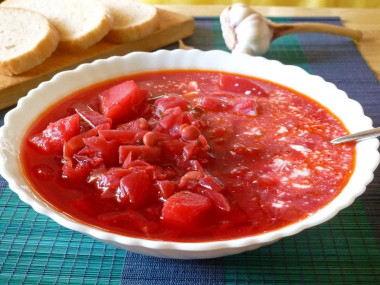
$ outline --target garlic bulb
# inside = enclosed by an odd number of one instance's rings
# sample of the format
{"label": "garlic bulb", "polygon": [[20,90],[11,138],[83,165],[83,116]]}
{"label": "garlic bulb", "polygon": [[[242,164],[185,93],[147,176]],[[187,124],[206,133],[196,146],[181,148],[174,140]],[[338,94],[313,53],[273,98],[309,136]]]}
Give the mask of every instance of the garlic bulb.
{"label": "garlic bulb", "polygon": [[362,37],[362,32],[339,26],[320,23],[304,23],[278,24],[274,23],[243,3],[236,3],[223,10],[220,16],[220,20],[223,36],[227,47],[234,53],[245,53],[253,55],[262,55],[266,53],[269,48],[272,41],[279,37],[293,33],[313,32],[320,33],[326,33],[349,37],[356,41],[360,41]]}
{"label": "garlic bulb", "polygon": [[227,46],[232,52],[246,53],[254,55],[262,55],[268,50],[273,37],[273,30],[270,26],[271,22],[260,14],[256,12],[246,5],[241,3],[237,3],[223,10],[220,19],[223,36]]}

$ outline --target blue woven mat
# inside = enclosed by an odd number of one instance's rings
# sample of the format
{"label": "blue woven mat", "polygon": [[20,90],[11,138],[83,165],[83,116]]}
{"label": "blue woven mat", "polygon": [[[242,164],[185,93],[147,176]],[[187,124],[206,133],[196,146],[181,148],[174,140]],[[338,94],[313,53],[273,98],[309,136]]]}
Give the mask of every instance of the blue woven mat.
{"label": "blue woven mat", "polygon": [[[12,193],[4,179],[0,178],[0,283],[5,284],[259,284],[267,283],[282,284],[318,283],[361,284],[380,284],[380,173],[377,169],[374,181],[369,185],[366,192],[350,206],[333,219],[321,225],[257,250],[222,258],[206,260],[178,260],[162,259],[135,254],[106,245],[83,235],[64,228],[44,216],[36,213],[32,208],[20,201],[16,194]],[[313,74],[317,74],[332,82],[362,104],[366,114],[372,118],[375,126],[380,126],[380,89],[379,82],[367,65],[350,39],[330,35],[298,34],[277,39],[271,46],[270,51],[264,56],[289,64],[298,65]],[[184,42],[189,45],[205,50],[225,48],[217,18],[196,18],[196,34]],[[313,21],[340,25],[340,20],[336,18],[274,18],[278,22]],[[3,110],[0,114],[1,121],[8,110]],[[173,45],[166,48],[171,49],[178,47]]]}

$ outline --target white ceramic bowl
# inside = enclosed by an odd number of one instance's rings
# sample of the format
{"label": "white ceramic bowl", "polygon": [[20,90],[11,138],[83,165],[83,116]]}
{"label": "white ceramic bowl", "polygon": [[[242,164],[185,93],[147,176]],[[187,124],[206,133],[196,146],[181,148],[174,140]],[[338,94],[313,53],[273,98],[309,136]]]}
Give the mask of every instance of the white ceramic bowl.
{"label": "white ceramic bowl", "polygon": [[217,257],[234,254],[254,249],[274,242],[282,238],[296,234],[305,229],[322,223],[332,218],[342,209],[350,205],[356,197],[363,193],[367,184],[373,179],[373,173],[379,162],[378,139],[371,139],[358,143],[356,149],[356,165],[351,179],[340,195],[320,211],[301,221],[283,228],[255,236],[223,241],[190,243],[159,241],[128,237],[100,230],[81,223],[53,209],[37,198],[29,187],[22,174],[19,162],[19,151],[21,139],[29,126],[41,112],[62,98],[82,88],[99,82],[129,74],[160,70],[180,69],[218,70],[258,77],[289,87],[314,99],[329,109],[340,118],[350,133],[372,128],[372,120],[363,114],[363,110],[359,103],[348,98],[345,92],[339,90],[332,84],[325,81],[320,77],[311,75],[300,68],[293,66],[286,66],[279,62],[259,57],[252,57],[244,54],[234,55],[220,51],[203,52],[198,50],[185,51],[181,50],[169,51],[161,50],[153,53],[135,52],[122,57],[113,57],[103,60],[97,60],[90,64],[83,64],[74,70],[62,72],[56,75],[49,81],[43,83],[19,101],[18,106],[6,115],[4,125],[0,130],[0,173],[9,183],[10,188],[19,195],[20,199],[31,206],[38,212],[48,216],[65,227],[91,236],[101,241],[133,252],[162,257],[188,259]]}

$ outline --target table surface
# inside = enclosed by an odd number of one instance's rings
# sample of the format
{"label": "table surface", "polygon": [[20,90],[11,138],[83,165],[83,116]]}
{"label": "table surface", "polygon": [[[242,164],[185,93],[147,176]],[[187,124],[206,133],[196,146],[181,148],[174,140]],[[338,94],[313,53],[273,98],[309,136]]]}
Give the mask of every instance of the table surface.
{"label": "table surface", "polygon": [[[286,7],[258,6],[253,8],[265,16],[272,17],[303,17],[326,16],[335,16],[340,17],[344,26],[355,29],[361,30],[363,33],[363,38],[357,47],[368,64],[379,80],[380,80],[380,9],[338,8],[312,8]],[[191,16],[218,16],[225,7],[220,5],[207,6],[203,5],[160,5],[159,7]]]}
{"label": "table surface", "polygon": [[[36,212],[18,198],[9,188],[5,180],[0,177],[0,283],[11,284],[236,284],[380,284],[380,167],[375,172],[374,179],[368,186],[365,193],[349,207],[327,222],[259,249],[232,256],[207,260],[177,260],[149,257],[122,250],[95,240],[89,237],[62,227],[50,219]],[[304,68],[309,73],[319,75],[348,93],[350,97],[360,102],[366,115],[372,118],[374,125],[380,125],[380,58],[378,54],[380,42],[380,10],[350,9],[316,9],[257,7],[258,11],[278,22],[298,22],[306,20],[346,26],[363,30],[364,40],[356,47],[350,39],[324,34],[315,35],[305,34],[287,36],[274,41],[266,57]],[[221,33],[218,17],[224,6],[159,6],[165,9],[197,17],[195,35],[184,40],[186,44],[205,50],[226,48]],[[7,110],[1,110],[0,118],[1,125]],[[175,49],[179,45],[173,44],[167,49]]]}

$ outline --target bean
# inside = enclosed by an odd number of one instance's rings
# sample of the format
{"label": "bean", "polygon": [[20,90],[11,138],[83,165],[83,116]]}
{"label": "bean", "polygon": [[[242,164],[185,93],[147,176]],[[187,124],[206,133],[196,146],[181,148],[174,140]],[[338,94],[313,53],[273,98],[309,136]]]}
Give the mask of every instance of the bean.
{"label": "bean", "polygon": [[157,139],[156,134],[152,132],[149,132],[144,135],[143,140],[144,145],[148,146],[149,147],[153,147],[155,144]]}
{"label": "bean", "polygon": [[185,126],[181,131],[182,138],[185,140],[195,140],[199,138],[200,133],[199,129],[194,126]]}
{"label": "bean", "polygon": [[190,125],[186,124],[182,124],[182,126],[181,124],[179,128],[180,130],[181,131],[186,127]]}
{"label": "bean", "polygon": [[141,118],[139,119],[138,120],[139,128],[142,130],[148,130],[150,128],[149,124],[146,119],[142,118]]}

